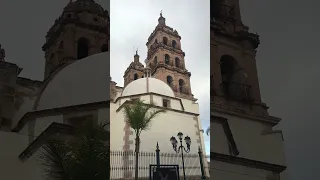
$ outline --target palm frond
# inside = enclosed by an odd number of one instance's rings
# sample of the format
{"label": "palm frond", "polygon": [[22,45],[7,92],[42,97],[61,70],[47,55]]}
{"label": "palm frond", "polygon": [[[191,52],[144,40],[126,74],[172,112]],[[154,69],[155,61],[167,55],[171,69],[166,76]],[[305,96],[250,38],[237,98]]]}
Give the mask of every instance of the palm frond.
{"label": "palm frond", "polygon": [[164,113],[167,111],[163,109],[157,109],[159,110],[154,110],[145,115],[144,124],[142,128],[142,130],[145,130],[150,129],[148,128],[152,125],[151,124],[152,119],[153,119],[157,116],[162,113]]}
{"label": "palm frond", "polygon": [[68,171],[70,167],[68,167],[68,163],[71,159],[70,154],[67,153],[70,151],[70,147],[65,143],[57,140],[53,140],[51,141],[50,141],[42,147],[41,151],[39,156],[42,163],[44,165],[44,169],[48,176],[58,179],[62,179],[66,180],[70,179],[70,175]]}
{"label": "palm frond", "polygon": [[109,147],[106,141],[109,139],[109,132],[105,128],[105,124],[96,124],[89,122],[82,125],[76,129],[76,133],[73,139],[69,141],[59,140],[51,141],[45,145],[43,147],[44,152],[41,157],[46,171],[48,176],[54,179],[61,180],[69,180],[73,179],[82,180],[90,179],[95,180],[109,179],[110,171]]}

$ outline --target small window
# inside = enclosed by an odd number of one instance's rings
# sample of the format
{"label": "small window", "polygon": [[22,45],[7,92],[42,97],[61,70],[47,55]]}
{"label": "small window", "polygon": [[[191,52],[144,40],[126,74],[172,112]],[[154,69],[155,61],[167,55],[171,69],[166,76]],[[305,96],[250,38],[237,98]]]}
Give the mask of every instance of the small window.
{"label": "small window", "polygon": [[155,43],[158,43],[158,41],[159,40],[155,39]]}
{"label": "small window", "polygon": [[71,18],[73,16],[71,14],[67,14],[67,18]]}
{"label": "small window", "polygon": [[134,80],[137,80],[138,78],[138,74],[136,72],[134,75]]}
{"label": "small window", "polygon": [[96,23],[98,20],[98,18],[94,17],[93,19]]}
{"label": "small window", "polygon": [[172,84],[173,78],[171,76],[167,76],[167,82],[170,86]]}
{"label": "small window", "polygon": [[163,99],[163,107],[168,108],[170,108],[170,100],[166,99]]}
{"label": "small window", "polygon": [[156,66],[157,62],[157,56],[155,56],[154,59],[154,63]]}
{"label": "small window", "polygon": [[169,65],[170,61],[170,56],[167,54],[165,54],[165,64]]}
{"label": "small window", "polygon": [[175,59],[175,66],[179,68],[180,66],[180,60],[177,56]]}
{"label": "small window", "polygon": [[168,39],[165,37],[163,37],[163,44],[167,45],[168,43]]}
{"label": "small window", "polygon": [[174,39],[172,42],[172,47],[175,48],[176,48],[176,41]]}

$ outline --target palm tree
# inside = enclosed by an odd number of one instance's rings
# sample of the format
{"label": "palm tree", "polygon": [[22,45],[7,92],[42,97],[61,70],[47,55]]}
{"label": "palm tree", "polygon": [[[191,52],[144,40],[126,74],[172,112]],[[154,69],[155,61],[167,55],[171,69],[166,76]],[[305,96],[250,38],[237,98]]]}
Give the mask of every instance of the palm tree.
{"label": "palm tree", "polygon": [[76,127],[74,139],[68,141],[64,140],[52,140],[42,146],[41,152],[39,157],[44,167],[47,176],[55,180],[101,180],[110,179],[110,162],[109,143],[106,142],[109,140],[109,133],[105,127],[110,123],[101,124],[97,125],[92,122],[88,122],[77,128]]}
{"label": "palm tree", "polygon": [[151,125],[151,121],[158,115],[165,112],[165,110],[163,109],[157,109],[153,108],[154,104],[152,103],[148,105],[143,103],[143,101],[139,100],[137,100],[133,102],[135,103],[125,104],[124,107],[124,114],[126,121],[129,125],[134,131],[136,136],[135,141],[135,159],[136,157],[135,166],[135,180],[138,180],[138,158],[140,147],[140,136],[142,131],[148,130],[148,129]]}

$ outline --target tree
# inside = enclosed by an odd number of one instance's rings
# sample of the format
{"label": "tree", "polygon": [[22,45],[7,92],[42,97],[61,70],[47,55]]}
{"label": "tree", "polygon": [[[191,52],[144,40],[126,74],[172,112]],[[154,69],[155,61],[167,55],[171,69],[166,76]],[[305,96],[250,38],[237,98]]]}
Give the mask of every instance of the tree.
{"label": "tree", "polygon": [[167,112],[163,109],[158,109],[154,108],[153,109],[154,105],[153,103],[149,104],[144,104],[142,100],[137,100],[133,103],[124,105],[124,114],[126,121],[133,130],[134,130],[136,138],[135,139],[135,159],[136,157],[135,166],[135,180],[138,180],[138,158],[140,147],[140,136],[142,131],[148,130],[151,125],[151,121],[158,115],[161,113]]}
{"label": "tree", "polygon": [[55,180],[103,180],[110,179],[110,159],[109,143],[106,141],[109,140],[109,133],[106,129],[106,127],[109,123],[96,125],[92,121],[88,121],[81,126],[75,128],[75,134],[71,140],[62,140],[58,139],[52,140],[42,146],[41,152],[39,157],[42,162],[44,169],[47,174],[47,176]]}

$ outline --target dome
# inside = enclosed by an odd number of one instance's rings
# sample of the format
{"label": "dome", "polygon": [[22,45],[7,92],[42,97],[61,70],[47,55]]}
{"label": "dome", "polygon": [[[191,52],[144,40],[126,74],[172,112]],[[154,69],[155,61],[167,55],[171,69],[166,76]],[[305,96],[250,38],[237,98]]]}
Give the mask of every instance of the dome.
{"label": "dome", "polygon": [[[163,95],[173,97],[175,97],[174,93],[170,86],[169,86],[164,82],[158,79],[150,77],[146,78],[141,78],[134,81],[128,84],[124,89],[122,93],[122,96],[129,96],[134,95],[147,93],[147,92],[160,94]],[[148,78],[148,82],[147,84],[147,80]],[[148,89],[147,87],[148,84]]]}
{"label": "dome", "polygon": [[110,60],[109,51],[104,53],[99,53],[77,61],[65,67],[52,77],[45,87],[44,91],[38,96],[39,100],[36,109],[39,110],[49,109],[77,105],[98,102],[111,100],[109,98],[110,90],[109,83],[110,85],[109,60]]}
{"label": "dome", "polygon": [[106,13],[104,9],[98,4],[93,0],[78,0],[74,2],[70,2],[64,9],[64,12],[88,12],[94,14],[96,14],[100,16],[105,17],[106,15]]}

